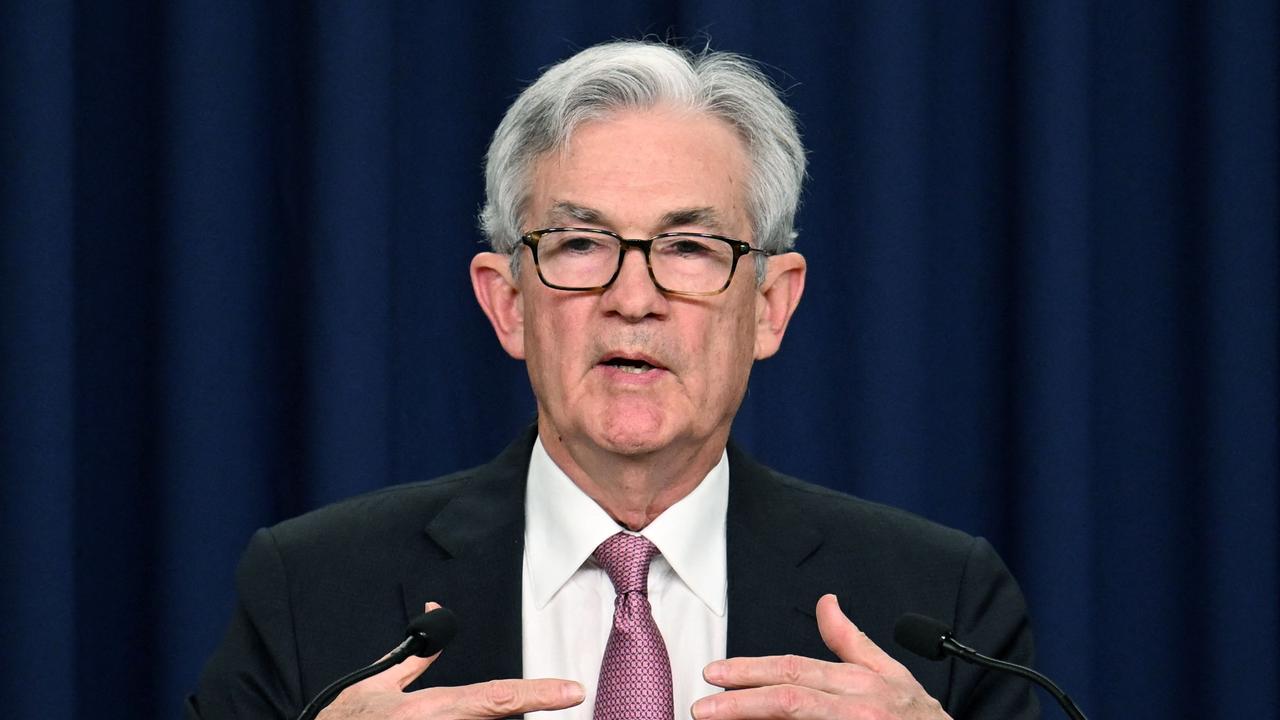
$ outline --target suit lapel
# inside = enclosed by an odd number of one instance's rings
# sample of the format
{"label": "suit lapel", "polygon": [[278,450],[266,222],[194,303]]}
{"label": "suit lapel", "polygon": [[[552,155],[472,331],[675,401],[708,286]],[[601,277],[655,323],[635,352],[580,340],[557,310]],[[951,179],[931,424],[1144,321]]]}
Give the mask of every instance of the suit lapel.
{"label": "suit lapel", "polygon": [[[410,689],[426,686],[451,685],[522,676],[521,604],[525,485],[529,453],[537,430],[532,428],[491,463],[454,482],[463,483],[426,522],[421,551],[407,561],[402,577],[402,600],[407,618],[421,612],[424,601],[434,600],[456,612],[460,632],[444,655]],[[813,606],[825,589],[805,571],[806,563],[822,550],[823,536],[782,499],[770,471],[729,443],[730,493],[727,522],[728,620],[727,656],[732,657],[793,653],[819,657],[829,655],[817,632]]]}
{"label": "suit lapel", "polygon": [[464,684],[499,678],[516,678],[522,675],[521,590],[524,531],[524,494],[529,453],[536,431],[532,428],[494,460],[458,482],[458,488],[425,525],[422,552],[407,564],[401,586],[407,618],[421,612],[424,602],[432,600],[451,609],[458,616],[458,634],[444,654],[413,687]]}
{"label": "suit lapel", "polygon": [[816,602],[824,591],[805,570],[806,563],[822,550],[823,536],[782,500],[770,471],[750,458],[730,443],[728,450],[730,465],[730,493],[727,524],[728,615],[727,653],[729,657],[774,655],[790,653],[821,657],[829,655],[817,632],[814,610]]}

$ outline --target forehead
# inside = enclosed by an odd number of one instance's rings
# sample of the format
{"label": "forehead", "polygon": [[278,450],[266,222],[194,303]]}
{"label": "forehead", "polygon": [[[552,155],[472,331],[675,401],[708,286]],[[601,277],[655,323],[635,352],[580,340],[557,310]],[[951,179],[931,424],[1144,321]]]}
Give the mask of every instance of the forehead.
{"label": "forehead", "polygon": [[749,164],[745,144],[735,129],[724,120],[705,114],[663,108],[624,111],[579,125],[565,149],[548,153],[536,161],[526,221],[533,225],[570,220],[608,226],[621,231],[659,231],[663,226],[716,224],[716,230],[741,236],[747,232],[746,193]]}

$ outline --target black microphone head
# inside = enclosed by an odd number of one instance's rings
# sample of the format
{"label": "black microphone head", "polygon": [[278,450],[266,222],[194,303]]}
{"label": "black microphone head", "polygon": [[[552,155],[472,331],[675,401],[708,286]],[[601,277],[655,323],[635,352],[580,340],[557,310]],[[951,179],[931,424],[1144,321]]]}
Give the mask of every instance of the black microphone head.
{"label": "black microphone head", "polygon": [[413,654],[422,657],[430,657],[444,648],[453,638],[457,630],[456,616],[447,608],[438,608],[420,615],[411,620],[407,628],[406,634],[415,640]]}
{"label": "black microphone head", "polygon": [[908,613],[901,616],[895,626],[894,639],[900,646],[917,655],[932,660],[939,660],[944,657],[943,640],[951,634],[951,629],[936,619],[913,613]]}

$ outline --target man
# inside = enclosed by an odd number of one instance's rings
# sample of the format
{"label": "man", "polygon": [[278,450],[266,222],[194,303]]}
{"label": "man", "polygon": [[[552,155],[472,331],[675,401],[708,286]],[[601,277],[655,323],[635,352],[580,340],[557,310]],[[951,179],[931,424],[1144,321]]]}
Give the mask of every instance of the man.
{"label": "man", "polygon": [[480,253],[470,267],[476,296],[507,353],[525,360],[538,407],[538,425],[487,466],[430,482],[387,489],[303,516],[255,535],[238,572],[240,602],[227,635],[188,705],[188,717],[292,717],[320,688],[396,643],[407,618],[434,600],[456,611],[462,630],[438,658],[409,660],[344,692],[321,717],[490,718],[546,711],[548,718],[851,718],[1036,717],[1036,703],[1025,686],[963,666],[904,657],[888,645],[895,619],[909,610],[939,617],[983,650],[1021,662],[1030,661],[1031,641],[1022,597],[988,544],[903,513],[785,478],[757,464],[728,442],[730,425],[744,395],[752,362],[775,354],[804,288],[805,260],[790,249],[805,158],[791,113],[759,72],[741,57],[712,53],[693,55],[661,45],[623,42],[589,48],[549,70],[515,101],[495,134],[487,159],[487,202],[481,220],[495,252]]}

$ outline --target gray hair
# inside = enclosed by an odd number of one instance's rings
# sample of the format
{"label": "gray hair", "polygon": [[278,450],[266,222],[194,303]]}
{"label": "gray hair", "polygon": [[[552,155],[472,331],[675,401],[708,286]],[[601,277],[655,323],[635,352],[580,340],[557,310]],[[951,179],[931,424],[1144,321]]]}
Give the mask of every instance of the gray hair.
{"label": "gray hair", "polygon": [[[584,122],[604,118],[616,110],[653,108],[661,103],[708,114],[728,122],[743,137],[751,166],[747,203],[755,245],[771,253],[790,251],[796,238],[794,220],[807,163],[793,112],[785,105],[771,81],[751,60],[736,54],[706,50],[697,53],[656,42],[618,41],[590,47],[555,65],[521,93],[500,122],[485,158],[486,201],[480,215],[480,226],[495,253],[513,254],[512,269],[518,269],[519,239],[530,193],[532,166],[544,153],[565,148],[574,129]],[[763,278],[764,259],[757,255],[757,277]]]}

